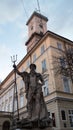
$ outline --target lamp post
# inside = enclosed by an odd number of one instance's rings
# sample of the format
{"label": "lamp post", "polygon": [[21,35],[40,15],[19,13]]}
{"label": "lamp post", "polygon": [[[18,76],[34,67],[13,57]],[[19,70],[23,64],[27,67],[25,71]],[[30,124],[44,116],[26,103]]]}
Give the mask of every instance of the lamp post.
{"label": "lamp post", "polygon": [[[15,98],[17,102],[16,107],[17,105],[17,120],[19,120],[19,112],[18,99],[17,87],[16,80],[16,71],[14,69],[14,89],[13,102],[13,120],[14,118],[14,108]],[[14,66],[17,60],[17,55],[13,55],[12,57],[11,55],[11,60],[13,63]]]}

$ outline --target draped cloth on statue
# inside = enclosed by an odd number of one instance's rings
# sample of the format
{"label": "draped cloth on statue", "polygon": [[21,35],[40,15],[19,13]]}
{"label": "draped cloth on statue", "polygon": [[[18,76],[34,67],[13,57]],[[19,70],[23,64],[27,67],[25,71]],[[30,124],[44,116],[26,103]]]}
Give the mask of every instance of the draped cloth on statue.
{"label": "draped cloth on statue", "polygon": [[[37,119],[41,120],[45,118],[48,118],[48,113],[46,105],[44,99],[42,89],[42,87],[39,83],[38,88],[36,91],[38,91],[33,95],[32,106],[32,116],[31,120],[37,120]],[[30,93],[30,95],[31,95],[31,94]],[[39,101],[39,102],[38,103],[38,101]]]}

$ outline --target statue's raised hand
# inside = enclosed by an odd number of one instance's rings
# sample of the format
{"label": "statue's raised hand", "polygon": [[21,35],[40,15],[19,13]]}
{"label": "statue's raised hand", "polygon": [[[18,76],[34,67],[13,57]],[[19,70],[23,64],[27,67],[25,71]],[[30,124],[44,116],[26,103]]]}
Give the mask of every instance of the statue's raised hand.
{"label": "statue's raised hand", "polygon": [[17,68],[15,64],[13,66],[14,70],[18,69]]}

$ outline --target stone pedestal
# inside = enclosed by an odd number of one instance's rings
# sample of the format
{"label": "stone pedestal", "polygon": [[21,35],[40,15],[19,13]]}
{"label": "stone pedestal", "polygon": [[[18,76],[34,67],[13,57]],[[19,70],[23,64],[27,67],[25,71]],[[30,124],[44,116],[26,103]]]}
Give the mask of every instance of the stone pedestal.
{"label": "stone pedestal", "polygon": [[13,122],[12,127],[10,130],[17,130],[15,129],[20,130],[53,130],[52,127],[52,123],[51,119],[48,119],[36,120],[33,121],[29,120],[27,118],[25,119],[19,120],[15,122],[16,121]]}

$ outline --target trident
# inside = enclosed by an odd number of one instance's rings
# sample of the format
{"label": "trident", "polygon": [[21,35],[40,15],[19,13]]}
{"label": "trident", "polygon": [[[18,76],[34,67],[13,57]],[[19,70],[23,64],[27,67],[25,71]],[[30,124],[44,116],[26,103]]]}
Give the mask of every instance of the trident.
{"label": "trident", "polygon": [[[14,108],[15,98],[17,102],[17,116],[18,116],[17,120],[19,120],[19,112],[18,99],[17,87],[16,80],[16,71],[14,69],[14,75],[15,73],[14,79],[15,77],[14,84],[14,90],[13,103],[13,119],[14,117]],[[11,60],[13,63],[14,66],[17,60],[17,55],[13,55],[12,57],[11,55]]]}

